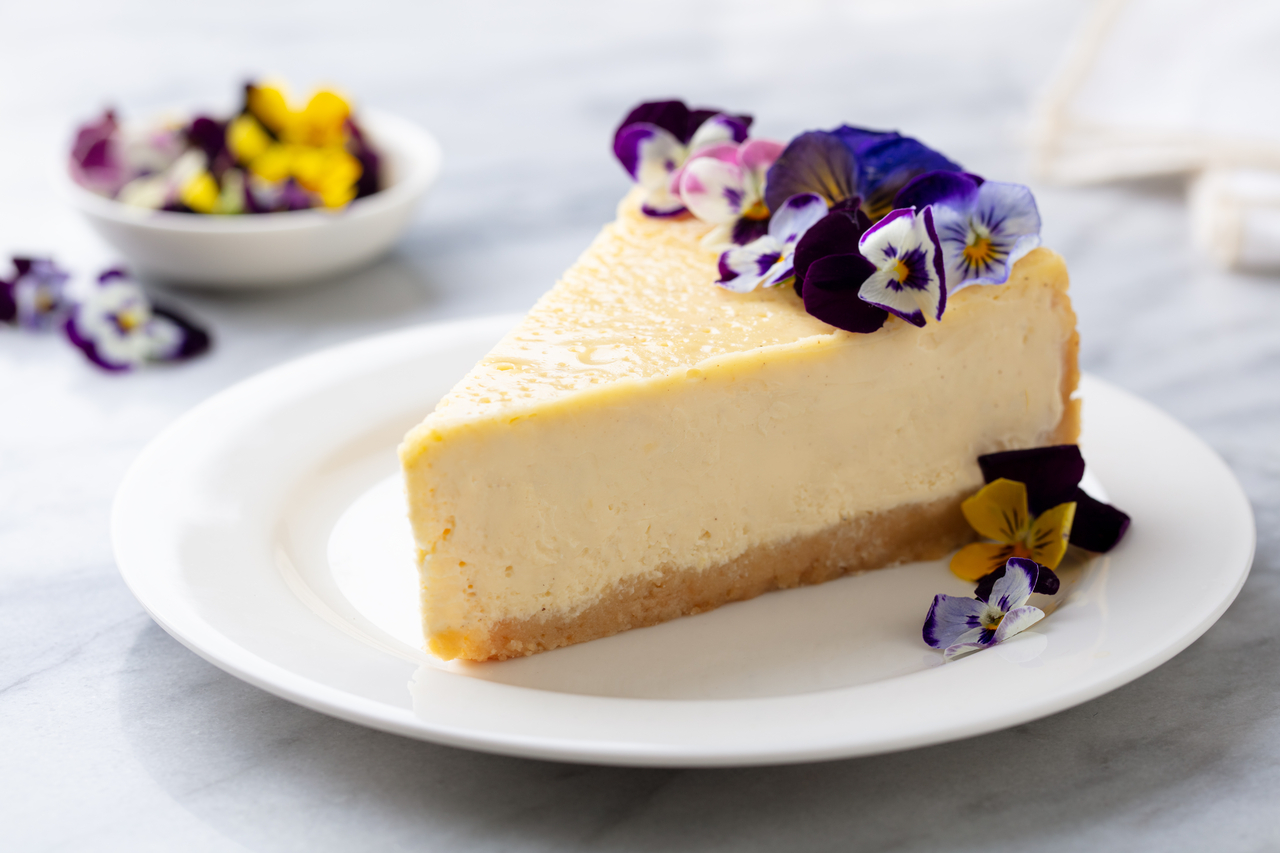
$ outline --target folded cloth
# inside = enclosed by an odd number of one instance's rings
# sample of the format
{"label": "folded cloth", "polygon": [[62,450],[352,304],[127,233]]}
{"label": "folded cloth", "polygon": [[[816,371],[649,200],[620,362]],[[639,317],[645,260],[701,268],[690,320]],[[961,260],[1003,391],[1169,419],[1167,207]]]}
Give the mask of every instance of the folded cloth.
{"label": "folded cloth", "polygon": [[1066,58],[1063,69],[1038,106],[1033,132],[1034,163],[1042,180],[1076,184],[1178,174],[1189,176],[1189,196],[1194,241],[1224,266],[1280,269],[1280,110],[1273,108],[1280,76],[1280,4],[1271,0],[1102,0]]}

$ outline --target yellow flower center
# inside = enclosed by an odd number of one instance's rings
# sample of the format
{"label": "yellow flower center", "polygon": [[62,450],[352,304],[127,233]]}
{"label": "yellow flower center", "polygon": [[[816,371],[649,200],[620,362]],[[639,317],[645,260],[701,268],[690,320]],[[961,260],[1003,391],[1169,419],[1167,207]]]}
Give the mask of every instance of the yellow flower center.
{"label": "yellow flower center", "polygon": [[987,630],[993,631],[997,630],[1003,619],[1005,614],[997,613],[983,619],[982,623],[982,627]]}
{"label": "yellow flower center", "polygon": [[890,274],[899,282],[903,281],[909,276],[910,271],[903,261],[896,260]]}
{"label": "yellow flower center", "polygon": [[767,219],[770,215],[769,209],[763,200],[759,200],[742,214],[742,218],[754,220],[760,220]]}
{"label": "yellow flower center", "polygon": [[993,243],[988,237],[978,236],[971,242],[967,244],[962,253],[965,262],[971,267],[981,267],[991,262],[993,258]]}

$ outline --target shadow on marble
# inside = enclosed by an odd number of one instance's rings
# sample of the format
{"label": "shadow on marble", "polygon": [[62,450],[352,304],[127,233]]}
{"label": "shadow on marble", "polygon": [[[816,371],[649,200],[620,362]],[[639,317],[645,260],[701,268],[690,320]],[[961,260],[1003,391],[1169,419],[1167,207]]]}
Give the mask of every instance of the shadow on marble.
{"label": "shadow on marble", "polygon": [[909,752],[822,764],[719,770],[640,770],[569,765],[492,756],[387,735],[313,713],[239,682],[188,652],[153,624],[138,633],[123,680],[120,706],[123,726],[138,760],[175,801],[208,825],[252,850],[448,849],[733,850],[829,849],[966,850],[1024,849],[1031,838],[1037,850],[1103,849],[1116,833],[1140,832],[1152,849],[1217,848],[1213,836],[1197,840],[1184,831],[1236,834],[1232,840],[1266,844],[1256,821],[1241,824],[1230,808],[1263,815],[1275,806],[1268,791],[1257,787],[1258,774],[1277,776],[1249,746],[1280,733],[1280,659],[1274,614],[1280,606],[1280,586],[1269,566],[1257,565],[1240,599],[1204,638],[1159,670],[1096,701],[1008,731]]}

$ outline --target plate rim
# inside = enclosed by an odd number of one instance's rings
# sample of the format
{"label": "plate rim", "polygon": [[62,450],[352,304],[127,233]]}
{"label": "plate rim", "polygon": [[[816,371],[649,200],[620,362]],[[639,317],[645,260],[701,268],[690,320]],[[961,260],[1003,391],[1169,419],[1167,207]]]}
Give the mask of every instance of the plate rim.
{"label": "plate rim", "polygon": [[[676,746],[665,750],[642,744],[582,742],[573,738],[494,732],[430,722],[407,710],[315,680],[264,658],[229,637],[189,607],[176,606],[147,574],[174,568],[150,566],[137,553],[135,506],[146,488],[149,469],[188,430],[219,411],[280,382],[331,374],[333,369],[357,370],[361,364],[395,357],[398,352],[422,347],[427,340],[483,334],[495,340],[523,315],[505,314],[429,323],[358,339],[293,359],[235,383],[182,414],[156,436],[136,458],[121,481],[111,508],[111,539],[117,566],[128,588],[153,620],[174,638],[201,657],[249,684],[305,707],[346,721],[413,738],[480,751],[530,758],[612,765],[669,767],[754,766],[831,760],[883,753],[958,740],[1039,719],[1093,699],[1145,675],[1183,651],[1217,621],[1235,599],[1248,576],[1256,551],[1256,522],[1251,505],[1235,475],[1217,453],[1190,430],[1148,402],[1095,376],[1083,375],[1081,384],[1119,395],[1161,417],[1211,458],[1225,475],[1243,512],[1248,531],[1247,555],[1232,584],[1198,622],[1154,652],[1104,678],[1049,699],[918,736],[904,735],[871,743],[842,743],[776,750],[692,750]],[[790,696],[754,699],[676,700],[592,696],[578,698],[585,702],[678,704],[687,707],[694,703],[767,703],[794,698]],[[867,686],[858,685],[796,696],[849,693]],[[500,689],[552,693],[534,688],[501,685]],[[900,678],[928,676],[930,670]]]}

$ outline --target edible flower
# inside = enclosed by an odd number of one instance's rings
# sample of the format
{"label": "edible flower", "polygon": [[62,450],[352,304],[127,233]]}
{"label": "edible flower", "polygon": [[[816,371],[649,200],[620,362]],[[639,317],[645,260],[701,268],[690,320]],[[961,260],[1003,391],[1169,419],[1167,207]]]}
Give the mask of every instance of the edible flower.
{"label": "edible flower", "polygon": [[928,613],[922,632],[925,643],[931,647],[943,650],[945,661],[998,644],[1023,631],[1043,619],[1045,614],[1041,609],[1026,603],[1032,593],[1041,591],[1040,574],[1050,570],[1029,559],[1013,557],[1002,567],[1005,574],[993,583],[989,591],[978,590],[976,598],[942,595],[936,595]]}
{"label": "edible flower", "polygon": [[98,120],[84,124],[78,128],[70,155],[69,167],[74,181],[99,194],[113,195],[125,181],[125,171],[116,142],[119,126],[115,113],[108,109]]}
{"label": "edible flower", "polygon": [[961,167],[917,140],[892,131],[877,131],[845,125],[830,131],[810,131],[794,137],[768,172],[765,194],[766,203],[772,210],[793,194],[816,192],[831,205],[856,197],[861,198],[861,208],[874,221],[883,217],[894,207],[893,198],[909,181],[921,174],[941,170],[960,171]]}
{"label": "edible flower", "polygon": [[858,247],[861,237],[871,226],[870,219],[861,208],[861,198],[856,197],[837,203],[826,216],[811,227],[798,242],[795,253],[795,289],[809,314],[837,328],[856,333],[871,333],[882,327],[888,316],[888,312],[859,298],[861,286],[876,270],[876,266],[860,254]]}
{"label": "edible flower", "polygon": [[931,205],[938,234],[942,246],[948,291],[952,292],[971,284],[1001,284],[1007,281],[1014,263],[1040,244],[1040,218],[1031,190],[1019,184],[985,181],[978,176],[951,171],[935,171],[917,177],[899,191],[893,202],[894,207],[922,209]]}
{"label": "edible flower", "polygon": [[784,148],[782,143],[764,139],[753,139],[742,143],[722,143],[704,148],[692,154],[676,174],[672,181],[683,204],[696,218],[718,226],[704,238],[705,245],[714,246],[729,243],[744,245],[767,234],[770,212],[764,201],[765,174]]}
{"label": "edible flower", "polygon": [[11,322],[25,329],[40,331],[53,327],[65,314],[70,304],[65,287],[71,276],[50,259],[16,257],[12,259],[16,271],[13,280],[0,282],[0,322]]}
{"label": "edible flower", "polygon": [[1044,447],[1009,451],[979,456],[978,463],[986,482],[991,483],[1002,478],[1025,483],[1030,513],[1040,514],[1052,507],[1068,502],[1076,503],[1074,519],[1070,527],[1070,544],[1098,553],[1109,551],[1122,539],[1130,525],[1130,517],[1116,507],[1093,498],[1078,486],[1086,468],[1078,445],[1057,445]]}
{"label": "edible flower", "polygon": [[908,209],[894,210],[866,231],[859,241],[859,252],[876,270],[861,284],[858,297],[872,305],[893,314],[918,327],[924,327],[927,316],[939,321],[945,309],[947,296],[942,260],[942,252],[934,225],[931,208],[918,212]]}
{"label": "edible flower", "polygon": [[112,269],[103,273],[83,295],[66,321],[64,328],[68,339],[96,365],[110,371],[128,371],[146,363],[186,360],[204,352],[211,346],[208,333],[174,311],[153,305],[138,284],[124,270]]}
{"label": "edible flower", "polygon": [[1059,504],[1035,516],[1029,509],[1026,484],[999,477],[962,503],[961,509],[970,526],[980,535],[994,541],[973,543],[962,548],[953,556],[950,566],[953,573],[962,578],[975,581],[999,568],[1011,558],[1029,558],[1052,569],[1058,566],[1066,552],[1076,508],[1074,501]]}
{"label": "edible flower", "polygon": [[721,254],[719,261],[720,278],[716,283],[733,292],[743,293],[751,291],[760,286],[773,287],[792,281],[794,274],[794,256],[797,243],[807,230],[827,214],[827,207],[823,198],[812,192],[789,197],[776,211],[770,220],[767,234],[743,246],[735,246]]}
{"label": "edible flower", "polygon": [[676,173],[692,153],[711,145],[728,142],[740,143],[746,140],[752,117],[744,115],[734,115],[711,109],[689,109],[681,100],[642,103],[631,111],[615,131],[613,148],[615,155],[628,173],[647,193],[642,205],[643,212],[653,217],[668,217],[685,213],[686,207],[671,184]]}

